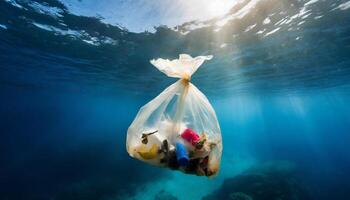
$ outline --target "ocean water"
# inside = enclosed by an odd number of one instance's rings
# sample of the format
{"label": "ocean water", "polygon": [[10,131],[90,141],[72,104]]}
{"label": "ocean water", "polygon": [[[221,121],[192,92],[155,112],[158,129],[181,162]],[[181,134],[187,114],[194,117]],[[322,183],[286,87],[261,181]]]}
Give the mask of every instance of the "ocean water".
{"label": "ocean water", "polygon": [[[121,199],[170,200],[214,199],[251,200],[320,200],[327,199],[350,200],[350,105],[350,0],[233,0],[223,15],[204,17],[198,14],[196,19],[191,19],[191,13],[182,18],[169,16],[173,7],[167,7],[167,16],[155,8],[165,9],[156,0],[147,8],[147,0],[132,4],[128,1],[114,1],[113,6],[121,5],[119,15],[112,17],[105,11],[105,15],[92,12],[103,8],[96,1],[52,0],[1,0],[0,8],[0,199],[9,200],[15,199],[52,200],[88,199],[117,200]],[[141,106],[145,104],[176,80],[165,76],[148,62],[154,58],[177,58],[179,53],[187,53],[194,56],[211,54],[215,57],[203,65],[192,78],[192,82],[207,96],[216,111],[221,127],[224,147],[220,174],[212,179],[187,175],[179,172],[150,166],[128,156],[125,147],[127,129]],[[136,10],[129,14],[125,9]],[[147,9],[141,12],[135,7]]]}

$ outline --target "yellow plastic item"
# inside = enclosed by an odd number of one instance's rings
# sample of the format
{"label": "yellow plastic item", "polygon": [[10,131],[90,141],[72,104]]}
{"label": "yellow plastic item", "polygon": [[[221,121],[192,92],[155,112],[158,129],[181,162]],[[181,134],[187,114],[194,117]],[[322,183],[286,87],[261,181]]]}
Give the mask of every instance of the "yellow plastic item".
{"label": "yellow plastic item", "polygon": [[151,148],[148,150],[147,150],[145,145],[142,145],[137,151],[137,152],[143,159],[147,160],[154,159],[158,154],[158,148],[156,144],[153,144]]}

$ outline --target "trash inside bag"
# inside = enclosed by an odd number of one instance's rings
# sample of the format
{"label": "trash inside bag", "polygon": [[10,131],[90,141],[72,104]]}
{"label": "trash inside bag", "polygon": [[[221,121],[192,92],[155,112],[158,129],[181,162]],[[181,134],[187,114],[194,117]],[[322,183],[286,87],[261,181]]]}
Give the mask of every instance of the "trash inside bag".
{"label": "trash inside bag", "polygon": [[212,56],[200,56],[193,58],[186,54],[180,54],[179,59],[171,60],[164,59],[150,60],[153,65],[168,76],[178,78],[179,80],[167,88],[155,98],[141,108],[128,130],[126,145],[129,155],[133,157],[153,165],[181,171],[188,174],[192,174],[202,176],[211,176],[215,175],[219,172],[222,150],[222,143],[220,127],[214,110],[205,95],[201,92],[190,82],[190,78],[203,62],[212,58]]}

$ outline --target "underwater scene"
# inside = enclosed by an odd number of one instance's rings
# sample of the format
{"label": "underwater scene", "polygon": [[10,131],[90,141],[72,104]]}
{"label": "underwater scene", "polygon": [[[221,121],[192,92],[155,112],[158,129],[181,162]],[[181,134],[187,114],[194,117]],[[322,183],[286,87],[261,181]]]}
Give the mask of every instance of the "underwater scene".
{"label": "underwater scene", "polygon": [[[243,200],[349,200],[350,194],[350,0],[134,0],[0,0],[0,200]],[[216,168],[210,168],[211,158],[207,151],[197,162],[208,164],[200,171],[190,172],[181,165],[188,165],[188,160],[179,160],[177,142],[174,167],[162,157],[167,166],[139,161],[155,158],[149,152],[137,151],[133,154],[129,134],[141,134],[135,140],[146,145],[159,130],[150,129],[147,133],[135,126],[143,107],[167,88],[183,77],[172,78],[164,69],[164,61],[152,59],[203,59],[185,84],[192,84],[185,105],[190,105],[191,120],[200,127],[197,131],[182,126],[182,138],[189,140],[194,152],[205,147],[208,141],[214,141],[217,148]],[[154,154],[171,152],[175,146],[169,138],[161,141],[162,149],[151,149]],[[169,113],[179,116],[179,105],[169,99],[175,106]],[[188,90],[179,88],[170,91],[176,96]],[[153,109],[161,109],[164,113],[168,111],[160,104]],[[202,126],[212,129],[200,131]]]}

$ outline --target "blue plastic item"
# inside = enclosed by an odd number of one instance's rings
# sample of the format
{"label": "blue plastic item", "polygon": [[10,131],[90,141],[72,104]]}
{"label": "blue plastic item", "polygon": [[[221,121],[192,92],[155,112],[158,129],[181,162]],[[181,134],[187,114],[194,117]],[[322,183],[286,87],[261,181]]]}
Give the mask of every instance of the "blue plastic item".
{"label": "blue plastic item", "polygon": [[178,164],[181,166],[187,166],[187,165],[189,162],[189,157],[188,152],[185,146],[180,142],[176,142],[176,153]]}

